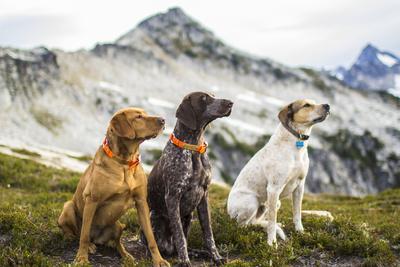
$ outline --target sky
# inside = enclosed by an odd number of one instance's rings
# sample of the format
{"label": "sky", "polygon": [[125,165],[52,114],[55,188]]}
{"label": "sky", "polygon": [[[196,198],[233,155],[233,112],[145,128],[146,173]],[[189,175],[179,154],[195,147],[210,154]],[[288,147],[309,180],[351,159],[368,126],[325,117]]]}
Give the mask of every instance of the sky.
{"label": "sky", "polygon": [[400,56],[400,0],[265,0],[229,1],[225,0],[179,1],[162,0],[154,1],[115,0],[111,1],[91,0],[0,0],[0,46],[9,46],[21,48],[30,48],[41,45],[52,48],[58,48],[69,51],[92,48],[96,43],[112,42],[133,28],[142,20],[154,14],[165,11],[172,7],[180,7],[190,16],[212,31],[226,43],[248,53],[263,57],[267,57],[291,66],[309,66],[319,68],[325,67],[330,68],[340,65],[348,66],[353,63],[363,47],[369,42],[381,49],[389,51]]}

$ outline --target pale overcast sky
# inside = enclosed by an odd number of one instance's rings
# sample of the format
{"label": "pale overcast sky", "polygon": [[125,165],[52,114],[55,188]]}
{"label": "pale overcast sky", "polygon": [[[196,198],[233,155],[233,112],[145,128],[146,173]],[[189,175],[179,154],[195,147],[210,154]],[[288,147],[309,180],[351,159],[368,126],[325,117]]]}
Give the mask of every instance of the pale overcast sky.
{"label": "pale overcast sky", "polygon": [[347,65],[352,63],[366,43],[372,43],[382,49],[391,51],[400,56],[400,0],[289,0],[231,1],[213,0],[191,1],[171,1],[167,0],[151,1],[115,0],[111,1],[91,0],[0,0],[0,46],[9,46],[27,48],[41,45],[68,50],[93,47],[97,42],[111,42],[134,27],[145,18],[159,12],[165,12],[168,8],[178,6],[230,45],[252,54],[268,57],[285,64],[296,66],[302,65],[318,67],[326,66]]}

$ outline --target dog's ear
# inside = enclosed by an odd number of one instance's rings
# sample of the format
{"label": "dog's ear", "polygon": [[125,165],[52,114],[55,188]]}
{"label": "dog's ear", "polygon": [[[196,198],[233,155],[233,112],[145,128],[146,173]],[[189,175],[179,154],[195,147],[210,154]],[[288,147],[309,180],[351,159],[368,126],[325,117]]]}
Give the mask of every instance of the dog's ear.
{"label": "dog's ear", "polygon": [[286,124],[288,121],[292,119],[293,115],[293,113],[292,104],[290,104],[286,106],[279,112],[278,117],[279,119],[282,124]]}
{"label": "dog's ear", "polygon": [[190,99],[189,97],[185,97],[182,102],[179,106],[176,112],[176,118],[186,126],[192,130],[196,130],[197,128],[197,122],[196,115],[191,104]]}
{"label": "dog's ear", "polygon": [[112,118],[110,123],[111,131],[115,132],[116,136],[127,138],[134,139],[136,135],[134,127],[129,123],[125,113],[123,112],[116,115]]}

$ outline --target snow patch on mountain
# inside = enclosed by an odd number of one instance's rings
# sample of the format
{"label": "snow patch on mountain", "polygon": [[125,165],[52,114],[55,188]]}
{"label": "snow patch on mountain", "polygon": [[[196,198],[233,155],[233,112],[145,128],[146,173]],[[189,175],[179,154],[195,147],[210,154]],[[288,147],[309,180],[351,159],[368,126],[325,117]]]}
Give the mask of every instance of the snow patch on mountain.
{"label": "snow patch on mountain", "polygon": [[123,88],[115,84],[110,83],[105,81],[100,81],[99,84],[100,88],[105,89],[111,90],[117,92],[122,93],[124,91]]}
{"label": "snow patch on mountain", "polygon": [[380,61],[384,64],[389,67],[391,67],[396,64],[398,63],[398,59],[394,57],[387,54],[379,53],[378,52],[377,56]]}
{"label": "snow patch on mountain", "polygon": [[278,107],[282,107],[286,104],[285,103],[283,100],[276,98],[268,96],[264,96],[262,99],[268,104],[274,105],[274,106]]}
{"label": "snow patch on mountain", "polygon": [[171,102],[164,100],[152,97],[151,96],[148,100],[149,104],[157,106],[166,108],[173,109],[175,108],[175,104]]}
{"label": "snow patch on mountain", "polygon": [[248,92],[238,94],[236,97],[237,99],[251,103],[261,105],[262,103],[262,101],[258,98],[254,92],[246,91]]}
{"label": "snow patch on mountain", "polygon": [[243,121],[231,118],[226,118],[224,121],[224,123],[228,124],[237,129],[234,130],[243,130],[248,131],[261,135],[265,133],[265,129],[262,128],[245,122]]}

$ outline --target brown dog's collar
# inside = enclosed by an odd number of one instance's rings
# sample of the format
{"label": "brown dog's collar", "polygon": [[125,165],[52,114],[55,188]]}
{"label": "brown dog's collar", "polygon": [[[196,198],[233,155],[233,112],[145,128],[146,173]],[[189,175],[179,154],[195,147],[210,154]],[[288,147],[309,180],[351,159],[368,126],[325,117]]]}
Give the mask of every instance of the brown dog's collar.
{"label": "brown dog's collar", "polygon": [[184,149],[195,151],[201,154],[205,153],[207,149],[208,145],[207,142],[202,143],[204,144],[199,145],[195,145],[186,143],[182,141],[175,137],[176,136],[172,133],[171,132],[170,138],[171,142],[178,147]]}
{"label": "brown dog's collar", "polygon": [[111,149],[109,145],[109,143],[107,137],[105,137],[103,141],[102,146],[103,150],[108,157],[116,159],[119,163],[126,165],[128,165],[128,168],[131,169],[135,168],[140,162],[140,154],[138,155],[136,159],[128,160],[123,159],[115,155],[114,154]]}

